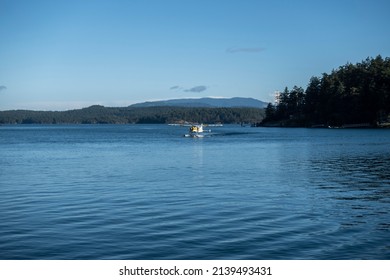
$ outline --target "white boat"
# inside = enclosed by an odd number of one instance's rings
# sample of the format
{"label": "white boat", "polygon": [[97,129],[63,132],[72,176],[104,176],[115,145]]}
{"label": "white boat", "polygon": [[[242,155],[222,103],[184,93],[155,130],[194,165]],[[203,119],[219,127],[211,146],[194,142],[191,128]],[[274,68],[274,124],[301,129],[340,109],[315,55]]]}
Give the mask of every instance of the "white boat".
{"label": "white boat", "polygon": [[[189,131],[189,133],[184,135],[185,137],[202,138],[204,137],[204,132],[206,131],[202,128],[204,127],[203,124],[199,124],[201,125],[191,125]],[[206,132],[210,132],[210,130],[209,130]]]}
{"label": "white boat", "polygon": [[175,126],[185,126],[189,127],[189,132],[186,134],[184,134],[184,137],[198,138],[202,138],[206,136],[210,136],[211,130],[205,130],[204,127],[208,126],[219,127],[224,125],[220,124],[193,124],[186,122],[183,124],[170,124],[168,125]]}

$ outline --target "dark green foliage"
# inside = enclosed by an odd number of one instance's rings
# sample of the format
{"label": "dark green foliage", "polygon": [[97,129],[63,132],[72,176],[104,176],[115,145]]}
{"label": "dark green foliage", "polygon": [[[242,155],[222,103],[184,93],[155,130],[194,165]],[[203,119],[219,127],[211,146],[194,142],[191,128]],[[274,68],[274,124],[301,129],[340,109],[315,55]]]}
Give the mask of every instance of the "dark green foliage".
{"label": "dark green foliage", "polygon": [[250,108],[195,108],[173,107],[151,107],[145,108],[123,107],[118,108],[106,107],[96,105],[84,109],[59,112],[47,111],[28,111],[24,110],[0,111],[0,123],[5,124],[129,124],[146,124],[153,123],[155,124],[188,122],[207,123],[258,123],[264,118],[264,109]]}
{"label": "dark green foliage", "polygon": [[321,77],[312,77],[304,93],[302,88],[295,87],[290,92],[287,88],[281,94],[279,103],[275,105],[270,104],[266,110],[267,114],[263,124],[278,123],[282,125],[317,126],[321,125],[328,126],[347,126],[351,124],[366,124],[375,127],[378,123],[387,121],[388,116],[390,112],[390,58],[383,59],[380,55],[375,58],[368,58],[360,63],[354,65],[349,63],[334,70],[329,74],[324,73]]}

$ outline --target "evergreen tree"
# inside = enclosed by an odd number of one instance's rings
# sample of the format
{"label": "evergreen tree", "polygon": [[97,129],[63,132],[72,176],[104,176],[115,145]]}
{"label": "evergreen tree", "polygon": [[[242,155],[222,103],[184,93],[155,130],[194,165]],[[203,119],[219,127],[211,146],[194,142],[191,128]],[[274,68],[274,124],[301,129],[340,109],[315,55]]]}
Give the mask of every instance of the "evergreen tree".
{"label": "evergreen tree", "polygon": [[[271,107],[267,108],[265,122],[270,120],[279,121],[294,120],[293,124],[305,123],[310,126],[320,124],[334,126],[338,126],[351,124],[368,123],[375,126],[378,122],[388,121],[390,110],[390,58],[383,59],[380,55],[375,58],[368,58],[360,63],[354,65],[349,63],[334,70],[329,74],[325,73],[320,77],[312,77],[305,91],[295,86],[290,92],[287,87],[281,94],[280,101],[273,111]],[[273,118],[267,117],[269,112]]]}

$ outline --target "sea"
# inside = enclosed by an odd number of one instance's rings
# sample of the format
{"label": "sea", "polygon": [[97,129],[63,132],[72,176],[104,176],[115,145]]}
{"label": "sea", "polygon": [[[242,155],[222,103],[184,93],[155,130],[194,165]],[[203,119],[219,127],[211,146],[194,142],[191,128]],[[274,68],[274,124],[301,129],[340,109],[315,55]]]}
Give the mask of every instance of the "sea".
{"label": "sea", "polygon": [[185,138],[188,127],[161,125],[2,125],[0,129],[0,260],[11,260],[110,260],[255,260],[259,259],[278,260],[332,260],[349,259],[390,260],[390,129],[315,129],[293,128],[259,128],[230,125],[206,128],[212,130],[202,138]]}

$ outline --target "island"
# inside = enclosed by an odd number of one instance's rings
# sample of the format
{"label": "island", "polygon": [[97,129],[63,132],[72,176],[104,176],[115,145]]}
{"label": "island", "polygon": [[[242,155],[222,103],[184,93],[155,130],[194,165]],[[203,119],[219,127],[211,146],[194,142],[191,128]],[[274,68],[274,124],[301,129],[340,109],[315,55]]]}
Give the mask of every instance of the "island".
{"label": "island", "polygon": [[390,127],[390,58],[383,58],[379,55],[374,58],[369,58],[359,63],[353,64],[349,63],[334,70],[330,74],[325,73],[320,77],[312,77],[309,82],[305,91],[302,87],[294,86],[290,91],[286,86],[285,90],[277,95],[275,104],[269,103],[266,109],[266,116],[259,125],[264,126],[297,127],[338,127],[348,128],[365,127]]}

